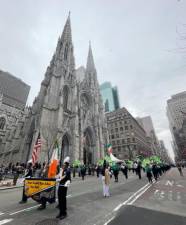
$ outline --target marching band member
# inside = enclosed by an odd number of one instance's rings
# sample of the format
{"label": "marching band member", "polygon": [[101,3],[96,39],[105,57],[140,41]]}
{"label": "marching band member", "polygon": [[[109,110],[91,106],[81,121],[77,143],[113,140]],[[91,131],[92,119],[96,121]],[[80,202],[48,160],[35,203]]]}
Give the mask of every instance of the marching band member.
{"label": "marching band member", "polygon": [[58,193],[59,209],[59,213],[57,217],[55,218],[64,219],[66,216],[67,218],[67,206],[66,202],[67,190],[71,180],[71,174],[69,164],[70,158],[68,157],[67,156],[64,160],[64,164],[61,173],[61,178],[59,184]]}

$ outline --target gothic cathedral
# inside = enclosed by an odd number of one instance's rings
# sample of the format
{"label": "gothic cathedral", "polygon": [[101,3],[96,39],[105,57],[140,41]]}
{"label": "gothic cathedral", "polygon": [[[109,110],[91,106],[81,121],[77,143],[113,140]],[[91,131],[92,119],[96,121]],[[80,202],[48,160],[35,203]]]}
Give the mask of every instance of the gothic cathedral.
{"label": "gothic cathedral", "polygon": [[75,63],[73,49],[71,29],[70,15],[67,20],[62,34],[58,41],[56,50],[51,61],[41,85],[40,91],[32,106],[29,111],[29,114],[25,122],[25,135],[21,145],[23,161],[27,161],[31,158],[33,146],[39,134],[40,135],[42,143],[40,158],[41,162],[50,158],[51,154],[51,149],[53,149],[55,140],[59,143],[61,162],[66,156],[70,156],[71,161],[78,160],[87,164],[95,163],[104,156],[105,146],[108,139],[106,126],[106,122],[104,116],[104,109],[102,101],[97,78],[97,74],[94,62],[91,46],[89,44],[89,49],[87,63],[86,67],[81,75],[81,81],[77,79],[77,72],[75,68]]}

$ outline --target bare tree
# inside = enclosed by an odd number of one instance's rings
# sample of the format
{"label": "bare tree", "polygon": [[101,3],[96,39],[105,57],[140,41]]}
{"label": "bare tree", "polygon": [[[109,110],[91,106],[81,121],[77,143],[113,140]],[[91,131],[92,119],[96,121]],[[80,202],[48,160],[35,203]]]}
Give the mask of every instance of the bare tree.
{"label": "bare tree", "polygon": [[47,155],[47,162],[49,163],[50,160],[52,156],[52,151],[54,146],[57,139],[58,130],[56,126],[52,124],[48,124],[48,125],[41,127],[41,133],[44,140],[44,144],[46,149]]}

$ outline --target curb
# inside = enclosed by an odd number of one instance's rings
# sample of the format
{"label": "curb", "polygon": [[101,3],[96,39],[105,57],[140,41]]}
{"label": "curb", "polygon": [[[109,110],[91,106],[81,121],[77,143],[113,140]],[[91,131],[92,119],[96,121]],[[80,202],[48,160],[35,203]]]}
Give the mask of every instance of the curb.
{"label": "curb", "polygon": [[22,184],[21,186],[17,186],[7,187],[0,187],[0,191],[4,190],[13,189],[20,188],[24,186]]}

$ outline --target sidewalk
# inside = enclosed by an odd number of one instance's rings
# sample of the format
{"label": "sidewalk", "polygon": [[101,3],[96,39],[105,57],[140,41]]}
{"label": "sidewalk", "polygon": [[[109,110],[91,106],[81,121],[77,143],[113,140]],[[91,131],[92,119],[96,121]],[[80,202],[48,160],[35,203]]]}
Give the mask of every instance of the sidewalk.
{"label": "sidewalk", "polygon": [[2,190],[11,189],[23,187],[23,184],[22,184],[18,182],[17,181],[17,185],[14,186],[13,183],[13,179],[5,179],[7,180],[2,180],[0,183],[0,192]]}

